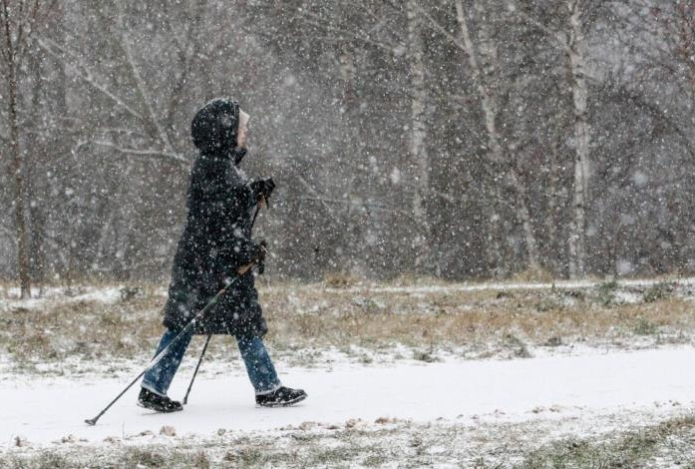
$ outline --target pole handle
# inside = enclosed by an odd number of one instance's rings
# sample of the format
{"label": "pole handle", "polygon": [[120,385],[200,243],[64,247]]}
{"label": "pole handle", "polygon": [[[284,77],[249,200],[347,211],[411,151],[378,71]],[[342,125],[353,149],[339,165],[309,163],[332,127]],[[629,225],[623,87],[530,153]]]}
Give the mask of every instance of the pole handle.
{"label": "pole handle", "polygon": [[239,268],[237,272],[239,276],[243,276],[244,275],[252,268],[254,264],[252,263],[247,265],[246,265]]}

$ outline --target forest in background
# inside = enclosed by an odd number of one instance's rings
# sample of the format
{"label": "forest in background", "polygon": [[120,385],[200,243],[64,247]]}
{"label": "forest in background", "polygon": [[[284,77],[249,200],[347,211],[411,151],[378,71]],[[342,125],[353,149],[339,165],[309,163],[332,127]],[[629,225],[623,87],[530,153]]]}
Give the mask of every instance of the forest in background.
{"label": "forest in background", "polygon": [[22,286],[75,279],[166,280],[186,215],[185,196],[191,164],[196,154],[190,139],[190,121],[200,105],[217,96],[234,96],[251,116],[251,150],[242,167],[251,177],[272,176],[278,185],[270,210],[260,215],[255,234],[270,241],[269,276],[315,280],[334,273],[362,277],[430,276],[453,280],[506,277],[524,272],[544,272],[554,276],[687,274],[695,271],[695,186],[692,182],[695,166],[695,1],[606,0],[153,0],[147,1],[1,0],[0,21],[0,279],[21,279]]}

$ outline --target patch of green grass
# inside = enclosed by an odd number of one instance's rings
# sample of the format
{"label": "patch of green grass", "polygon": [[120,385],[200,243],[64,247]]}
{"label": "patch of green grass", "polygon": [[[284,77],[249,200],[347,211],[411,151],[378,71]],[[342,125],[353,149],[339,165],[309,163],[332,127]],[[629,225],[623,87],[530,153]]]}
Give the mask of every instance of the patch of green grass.
{"label": "patch of green grass", "polygon": [[422,361],[426,363],[433,363],[441,361],[437,356],[436,350],[434,344],[430,344],[430,348],[423,350],[415,350],[413,353],[413,358],[418,361]]}
{"label": "patch of green grass", "polygon": [[[672,419],[657,425],[618,435],[608,435],[604,440],[576,439],[566,439],[552,443],[528,454],[522,463],[514,467],[518,469],[592,469],[614,468],[637,469],[654,467],[655,460],[663,458],[662,449],[668,446],[668,455],[691,454],[695,449],[695,417],[690,416]],[[674,460],[673,465],[678,466],[689,461],[686,459],[682,461]],[[673,467],[668,462],[662,461],[663,467]]]}
{"label": "patch of green grass", "polygon": [[22,457],[14,455],[6,456],[0,455],[0,467],[7,469],[57,469],[80,468],[84,465],[76,465],[65,457],[54,451],[41,451],[29,457]]}
{"label": "patch of green grass", "polygon": [[144,448],[135,447],[135,448],[127,448],[123,457],[123,461],[128,467],[144,466],[150,468],[154,468],[167,467],[167,458],[163,452],[157,450]]}
{"label": "patch of green grass", "polygon": [[602,306],[608,306],[614,303],[615,299],[619,286],[618,282],[614,280],[610,281],[607,281],[600,284],[596,287],[596,301]]}
{"label": "patch of green grass", "polygon": [[667,299],[671,297],[675,289],[674,283],[668,282],[661,282],[651,286],[644,292],[643,297],[643,301],[646,303],[651,303]]}
{"label": "patch of green grass", "polygon": [[370,425],[362,423],[330,430],[318,427],[308,431],[296,429],[269,434],[236,434],[202,442],[184,438],[173,440],[177,444],[123,445],[64,445],[59,448],[44,451],[18,448],[16,453],[0,454],[0,467],[9,469],[126,468],[191,468],[230,467],[246,469],[273,467],[323,467],[327,468],[378,467],[468,467],[480,469],[504,468],[529,469],[636,469],[678,467],[695,469],[692,456],[695,452],[695,416],[685,416],[631,431],[607,433],[585,438],[568,438],[542,443],[547,438],[551,438],[557,426],[544,430],[533,423],[492,425],[478,424],[472,426],[456,425],[420,424],[404,421],[394,425]]}
{"label": "patch of green grass", "polygon": [[336,447],[327,448],[317,445],[313,450],[309,452],[308,458],[302,462],[308,467],[329,467],[333,468],[344,467],[346,468],[355,467],[355,463],[361,459],[361,467],[376,467],[381,464],[386,460],[383,447],[378,443],[374,443],[370,444],[357,440],[348,439],[346,443]]}
{"label": "patch of green grass", "polygon": [[633,330],[634,334],[641,336],[649,336],[657,334],[659,331],[659,327],[651,321],[645,318],[639,318]]}

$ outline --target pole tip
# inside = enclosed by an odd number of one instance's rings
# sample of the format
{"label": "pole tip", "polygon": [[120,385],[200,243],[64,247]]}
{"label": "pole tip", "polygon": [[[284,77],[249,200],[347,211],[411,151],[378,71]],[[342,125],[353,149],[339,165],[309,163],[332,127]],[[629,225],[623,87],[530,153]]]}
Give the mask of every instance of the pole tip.
{"label": "pole tip", "polygon": [[86,423],[91,426],[92,426],[96,425],[97,419],[88,419],[84,421]]}

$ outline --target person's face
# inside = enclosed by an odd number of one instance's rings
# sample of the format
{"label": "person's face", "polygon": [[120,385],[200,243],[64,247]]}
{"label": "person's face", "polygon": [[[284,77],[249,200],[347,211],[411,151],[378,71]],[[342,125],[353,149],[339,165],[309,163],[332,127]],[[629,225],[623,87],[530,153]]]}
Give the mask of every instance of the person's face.
{"label": "person's face", "polygon": [[247,113],[240,109],[239,125],[237,143],[238,141],[238,146],[242,148],[246,148],[249,133],[248,128],[248,122],[250,117]]}
{"label": "person's face", "polygon": [[248,134],[248,129],[246,125],[247,124],[240,124],[239,130],[238,133],[238,146],[242,148],[245,148],[246,146]]}

